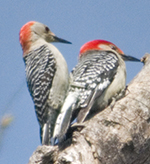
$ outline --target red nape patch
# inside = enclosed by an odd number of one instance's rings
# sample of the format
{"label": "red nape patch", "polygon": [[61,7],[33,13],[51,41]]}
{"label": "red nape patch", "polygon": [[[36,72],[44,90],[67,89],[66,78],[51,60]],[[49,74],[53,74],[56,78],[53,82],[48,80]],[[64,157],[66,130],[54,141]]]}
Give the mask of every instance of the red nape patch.
{"label": "red nape patch", "polygon": [[105,50],[101,48],[100,45],[107,45],[111,47],[112,46],[114,46],[115,47],[117,52],[119,53],[123,53],[122,50],[120,50],[117,46],[110,42],[105,40],[92,40],[94,41],[90,41],[86,43],[81,47],[79,57],[81,57],[83,53],[84,53],[89,50]]}
{"label": "red nape patch", "polygon": [[19,36],[20,38],[19,37],[20,43],[22,46],[23,49],[26,45],[31,35],[31,31],[30,27],[35,23],[35,21],[31,21],[27,23],[21,28]]}
{"label": "red nape patch", "polygon": [[79,56],[83,53],[89,50],[100,50],[99,44],[103,44],[101,43],[106,44],[110,44],[110,42],[103,40],[92,40],[94,41],[90,41],[86,43],[81,47]]}

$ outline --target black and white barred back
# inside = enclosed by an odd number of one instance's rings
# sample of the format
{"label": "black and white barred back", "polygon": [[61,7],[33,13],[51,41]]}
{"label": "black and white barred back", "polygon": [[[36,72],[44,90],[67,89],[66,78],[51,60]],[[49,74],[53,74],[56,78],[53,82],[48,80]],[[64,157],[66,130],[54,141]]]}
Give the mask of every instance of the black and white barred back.
{"label": "black and white barred back", "polygon": [[48,45],[44,45],[40,47],[33,51],[30,51],[29,54],[24,57],[24,61],[26,66],[26,76],[28,88],[31,96],[34,102],[34,104],[37,116],[39,122],[41,127],[43,126],[43,124],[47,122],[48,113],[49,107],[47,103],[47,101],[50,91],[50,87],[51,89],[53,79],[56,69],[56,62],[52,53],[47,46]]}
{"label": "black and white barred back", "polygon": [[107,51],[91,50],[91,52],[88,51],[87,53],[83,54],[79,60],[79,62],[72,72],[72,84],[69,89],[70,92],[73,92],[79,90],[79,101],[74,106],[75,109],[80,108],[86,108],[89,104],[92,98],[92,96],[94,100],[102,95],[102,94],[108,87],[110,85],[114,78],[117,72],[117,70],[119,63],[117,55],[111,51]]}

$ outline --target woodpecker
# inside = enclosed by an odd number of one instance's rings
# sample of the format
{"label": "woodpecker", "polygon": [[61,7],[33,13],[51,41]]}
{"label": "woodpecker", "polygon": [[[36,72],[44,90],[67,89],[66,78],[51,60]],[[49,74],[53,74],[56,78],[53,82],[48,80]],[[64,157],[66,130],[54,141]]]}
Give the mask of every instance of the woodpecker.
{"label": "woodpecker", "polygon": [[49,42],[60,42],[70,44],[72,43],[56,36],[50,30],[47,26],[41,23],[33,21],[30,21],[23,26],[20,31],[20,43],[22,47],[23,53],[23,59],[25,63],[25,67],[27,84],[29,91],[34,103],[35,110],[40,127],[40,135],[41,141],[43,145],[51,145],[51,139],[53,131],[55,122],[64,100],[68,89],[69,81],[69,75],[67,66],[66,62],[64,58],[57,48]]}
{"label": "woodpecker", "polygon": [[90,115],[88,114],[103,110],[105,108],[111,103],[113,99],[117,100],[123,96],[126,86],[126,72],[125,61],[133,61],[140,62],[140,60],[131,56],[125,55],[122,50],[112,43],[108,41],[102,40],[95,40],[88,42],[83,45],[80,50],[79,57],[79,61],[75,68],[73,69],[71,74],[70,79],[69,91],[67,96],[61,109],[61,111],[57,119],[54,131],[53,138],[53,143],[54,145],[57,138],[57,142],[61,142],[71,123],[75,119],[77,123],[81,123]]}

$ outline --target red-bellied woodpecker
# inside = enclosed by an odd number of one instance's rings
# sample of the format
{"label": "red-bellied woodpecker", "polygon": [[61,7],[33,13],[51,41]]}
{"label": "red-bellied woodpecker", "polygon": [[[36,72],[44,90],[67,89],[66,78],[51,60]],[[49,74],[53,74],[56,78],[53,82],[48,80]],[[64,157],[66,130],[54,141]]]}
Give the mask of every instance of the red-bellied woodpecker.
{"label": "red-bellied woodpecker", "polygon": [[71,44],[71,43],[63,39],[56,37],[50,30],[47,26],[38,22],[32,21],[27,23],[21,28],[20,33],[20,43],[22,47],[23,53],[23,58],[25,63],[26,69],[26,75],[27,83],[29,91],[34,103],[36,113],[40,126],[40,135],[42,144],[47,145],[51,144],[50,141],[53,132],[56,119],[63,103],[68,89],[69,77],[68,70],[66,62],[64,58],[57,48],[48,42],[59,42]]}
{"label": "red-bellied woodpecker", "polygon": [[81,47],[79,57],[79,61],[76,67],[72,71],[68,95],[65,100],[60,113],[57,119],[54,131],[53,138],[54,143],[57,137],[59,143],[64,136],[69,126],[74,119],[76,119],[77,123],[82,123],[88,115],[90,113],[96,112],[104,109],[111,103],[113,98],[116,100],[122,97],[126,87],[126,72],[125,61],[136,61],[140,62],[140,60],[130,56],[126,56],[117,46],[110,42],[103,40],[95,40],[86,43]]}

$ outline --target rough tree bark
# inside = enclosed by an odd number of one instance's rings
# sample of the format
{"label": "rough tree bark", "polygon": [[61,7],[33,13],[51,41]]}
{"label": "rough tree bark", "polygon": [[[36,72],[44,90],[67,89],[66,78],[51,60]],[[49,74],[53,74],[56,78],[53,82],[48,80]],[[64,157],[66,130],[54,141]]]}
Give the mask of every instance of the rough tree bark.
{"label": "rough tree bark", "polygon": [[29,160],[29,164],[52,164],[50,163],[57,164],[150,164],[150,55],[146,54],[144,58],[145,64],[141,71],[130,83],[126,92],[126,96],[120,100],[116,102],[113,108],[108,107],[104,110],[89,120],[84,123],[85,127],[80,131],[74,131],[72,139],[68,139],[61,147],[55,146],[56,147],[48,146],[39,146],[32,155]]}

